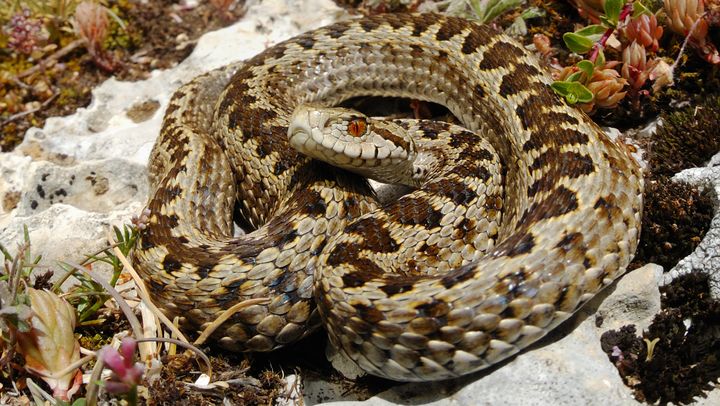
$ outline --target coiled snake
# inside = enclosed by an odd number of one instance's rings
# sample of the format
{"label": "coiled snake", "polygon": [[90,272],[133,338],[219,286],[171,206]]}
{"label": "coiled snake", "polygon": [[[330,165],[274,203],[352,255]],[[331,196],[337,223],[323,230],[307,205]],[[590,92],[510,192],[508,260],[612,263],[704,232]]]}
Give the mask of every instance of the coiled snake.
{"label": "coiled snake", "polygon": [[[623,146],[616,145],[583,113],[564,104],[550,89],[551,80],[533,56],[511,38],[465,20],[432,14],[410,15],[391,14],[335,23],[275,45],[252,59],[204,74],[179,89],[168,106],[160,136],[150,158],[150,216],[133,259],[159,307],[169,315],[180,316],[185,328],[199,330],[232,305],[253,298],[267,298],[267,303],[250,305],[232,316],[215,335],[221,346],[242,351],[268,351],[300,339],[317,326],[324,325],[334,343],[367,372],[395,380],[410,381],[445,379],[476,371],[505,358],[536,341],[624,271],[635,250],[640,229],[642,173]],[[442,173],[392,204],[378,207],[368,186],[356,176],[311,159],[288,147],[288,125],[302,146],[318,130],[309,128],[318,112],[293,112],[300,106],[316,104],[332,106],[355,96],[401,96],[444,104],[471,132],[440,123],[388,122],[412,135],[416,131],[444,152],[435,161],[406,166],[416,171],[435,170],[439,162],[449,165]],[[372,137],[385,135],[394,157],[413,144],[358,115],[339,126],[356,137],[376,127]],[[233,238],[233,209],[255,230]],[[390,149],[367,154],[354,147],[345,147],[353,158],[383,158]]]}

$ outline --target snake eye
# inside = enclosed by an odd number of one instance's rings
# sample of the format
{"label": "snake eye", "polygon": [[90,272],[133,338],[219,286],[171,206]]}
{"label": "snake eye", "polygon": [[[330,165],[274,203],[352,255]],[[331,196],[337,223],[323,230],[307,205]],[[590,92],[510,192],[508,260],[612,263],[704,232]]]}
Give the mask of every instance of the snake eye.
{"label": "snake eye", "polygon": [[359,137],[365,134],[367,127],[367,121],[363,118],[354,118],[349,122],[348,127],[348,133],[354,137]]}

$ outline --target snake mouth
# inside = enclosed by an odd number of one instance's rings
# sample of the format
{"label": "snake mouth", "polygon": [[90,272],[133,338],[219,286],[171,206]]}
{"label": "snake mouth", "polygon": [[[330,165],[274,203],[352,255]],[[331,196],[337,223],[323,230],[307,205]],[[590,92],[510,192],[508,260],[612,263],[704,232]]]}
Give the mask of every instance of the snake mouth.
{"label": "snake mouth", "polygon": [[288,137],[291,147],[302,153],[315,158],[323,158],[318,155],[319,150],[318,146],[322,144],[322,130],[325,126],[330,118],[330,116],[310,106],[299,106],[292,114],[288,128]]}

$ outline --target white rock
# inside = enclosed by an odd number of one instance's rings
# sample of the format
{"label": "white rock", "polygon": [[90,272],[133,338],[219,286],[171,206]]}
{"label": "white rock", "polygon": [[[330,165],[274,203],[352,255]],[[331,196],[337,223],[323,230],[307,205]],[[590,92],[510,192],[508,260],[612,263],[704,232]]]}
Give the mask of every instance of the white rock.
{"label": "white rock", "polygon": [[660,293],[657,288],[662,278],[663,268],[655,264],[648,264],[642,268],[632,271],[619,280],[615,289],[603,302],[598,309],[597,315],[603,318],[602,328],[606,330],[617,329],[628,324],[635,324],[638,332],[642,331],[649,326],[656,314],[661,310]]}
{"label": "white rock", "polygon": [[[13,152],[0,154],[0,242],[12,251],[22,239],[23,224],[28,227],[34,252],[43,254],[44,261],[63,260],[78,261],[103,246],[109,224],[129,223],[131,216],[141,211],[147,199],[147,178],[145,169],[150,151],[160,129],[163,113],[172,94],[178,86],[203,72],[235,61],[249,58],[275,43],[308,30],[330,23],[346,13],[329,0],[269,0],[247,2],[247,14],[236,24],[203,36],[190,56],[174,69],[153,72],[150,79],[138,82],[121,82],[111,78],[94,90],[92,103],[71,116],[47,119],[44,129],[34,128],[28,131],[24,140]],[[126,114],[136,103],[156,101],[161,106],[149,119],[135,124]]]}

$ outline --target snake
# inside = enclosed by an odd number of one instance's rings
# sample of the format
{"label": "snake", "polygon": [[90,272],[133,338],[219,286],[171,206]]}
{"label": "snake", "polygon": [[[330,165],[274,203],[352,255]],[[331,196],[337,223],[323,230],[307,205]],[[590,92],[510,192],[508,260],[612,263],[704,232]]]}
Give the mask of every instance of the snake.
{"label": "snake", "polygon": [[[223,314],[226,319],[211,336],[215,344],[230,351],[268,351],[293,344],[321,326],[327,330],[331,343],[368,373],[396,381],[434,381],[466,375],[502,361],[536,342],[625,272],[638,244],[642,208],[643,174],[627,147],[607,136],[592,119],[554,93],[546,66],[517,41],[487,25],[441,14],[381,14],[337,22],[274,45],[254,57],[210,71],[181,86],[171,98],[148,164],[150,191],[146,220],[131,258],[155,304],[188,332],[200,332]],[[398,97],[445,105],[459,123],[374,118],[336,107],[358,96]],[[365,176],[407,185],[410,191],[392,202],[378,202]],[[236,223],[248,231],[238,233]]]}

